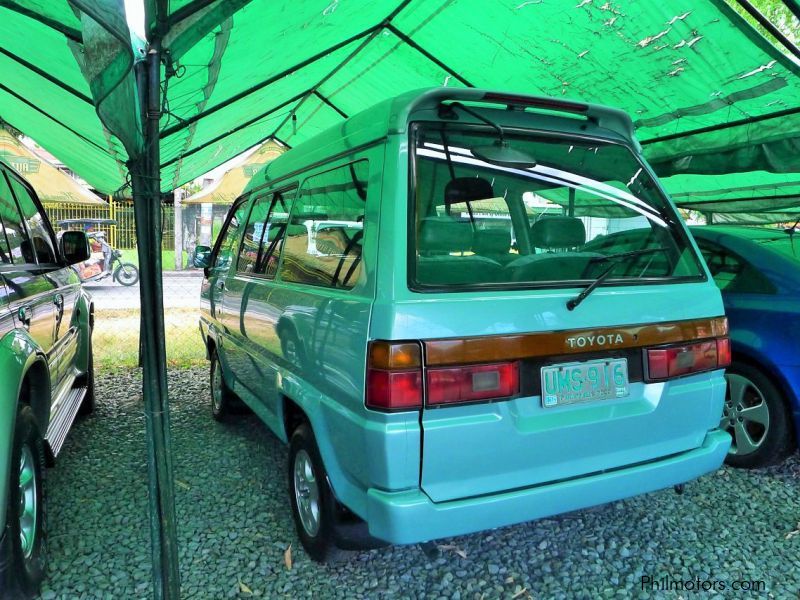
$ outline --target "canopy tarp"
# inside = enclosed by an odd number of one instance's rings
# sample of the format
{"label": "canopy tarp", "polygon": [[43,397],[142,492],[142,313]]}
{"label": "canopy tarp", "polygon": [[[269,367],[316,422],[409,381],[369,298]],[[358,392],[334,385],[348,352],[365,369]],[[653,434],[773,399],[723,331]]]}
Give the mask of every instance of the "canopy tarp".
{"label": "canopy tarp", "polygon": [[7,131],[0,127],[0,159],[16,170],[29,181],[36,191],[39,198],[43,203],[105,204],[100,198],[66,174],[33,152]]}
{"label": "canopy tarp", "polygon": [[240,164],[227,170],[218,181],[182,201],[183,205],[201,204],[205,203],[229,205],[241,194],[253,175],[261,169],[268,162],[278,157],[286,149],[276,143],[271,141],[263,144],[257,149]]}
{"label": "canopy tarp", "polygon": [[162,117],[162,186],[166,191],[213,168],[236,153],[273,136],[293,146],[371,104],[409,89],[441,85],[468,86],[580,99],[620,107],[633,116],[647,156],[661,174],[749,171],[800,172],[800,69],[721,0],[612,3],[595,0],[548,2],[513,0],[434,0],[354,2],[315,0],[288,3],[271,0],[185,0],[166,3],[146,0],[151,28],[161,19],[168,31],[162,43],[170,53],[167,113]]}
{"label": "canopy tarp", "polygon": [[710,213],[748,213],[781,209],[800,205],[800,173],[773,173],[759,171],[721,175],[677,175],[660,180],[678,207]]}
{"label": "canopy tarp", "polygon": [[0,0],[0,119],[34,139],[71,169],[100,191],[109,193],[123,185],[127,177],[126,162],[129,153],[141,152],[141,136],[133,71],[133,47],[121,0]]}

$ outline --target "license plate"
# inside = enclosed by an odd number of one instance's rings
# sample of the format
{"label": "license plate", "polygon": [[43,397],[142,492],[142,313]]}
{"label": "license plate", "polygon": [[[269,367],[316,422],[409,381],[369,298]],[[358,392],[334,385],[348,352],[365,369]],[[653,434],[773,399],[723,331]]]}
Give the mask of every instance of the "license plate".
{"label": "license plate", "polygon": [[541,367],[542,404],[545,408],[590,401],[597,401],[629,396],[627,360],[623,358],[554,365]]}

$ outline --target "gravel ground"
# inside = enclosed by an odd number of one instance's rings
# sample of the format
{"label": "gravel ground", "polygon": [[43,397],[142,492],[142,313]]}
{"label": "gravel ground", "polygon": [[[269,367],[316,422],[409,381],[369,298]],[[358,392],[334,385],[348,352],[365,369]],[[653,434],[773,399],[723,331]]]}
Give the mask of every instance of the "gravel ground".
{"label": "gravel ground", "polygon": [[[752,472],[724,469],[687,486],[683,497],[669,490],[555,518],[437,542],[442,549],[439,558],[428,559],[417,547],[393,547],[354,554],[350,560],[331,566],[318,566],[303,553],[295,536],[285,488],[286,449],[250,414],[231,424],[213,423],[208,413],[207,371],[197,368],[169,372],[183,598],[392,598],[396,597],[451,598],[679,598],[748,597],[799,598],[800,579],[800,461],[796,454],[780,467]],[[49,480],[50,564],[42,598],[147,598],[151,595],[143,418],[140,401],[140,377],[134,370],[98,377],[98,409],[92,417],[77,423]],[[717,580],[727,585],[722,594],[641,591],[640,577]],[[767,592],[731,592],[731,583],[740,580],[764,580]],[[292,569],[285,564],[285,552],[292,545]]]}

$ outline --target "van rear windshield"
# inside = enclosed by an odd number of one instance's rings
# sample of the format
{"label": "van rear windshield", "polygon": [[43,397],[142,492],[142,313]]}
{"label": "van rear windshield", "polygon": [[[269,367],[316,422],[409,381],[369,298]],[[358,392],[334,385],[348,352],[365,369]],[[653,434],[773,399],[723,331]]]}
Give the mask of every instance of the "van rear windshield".
{"label": "van rear windshield", "polygon": [[609,142],[536,133],[506,132],[503,141],[493,129],[475,126],[443,124],[416,124],[413,129],[413,167],[410,284],[413,289],[437,289],[561,287],[586,285],[610,269],[602,285],[652,283],[705,277],[700,264],[676,213],[639,160],[626,146]]}

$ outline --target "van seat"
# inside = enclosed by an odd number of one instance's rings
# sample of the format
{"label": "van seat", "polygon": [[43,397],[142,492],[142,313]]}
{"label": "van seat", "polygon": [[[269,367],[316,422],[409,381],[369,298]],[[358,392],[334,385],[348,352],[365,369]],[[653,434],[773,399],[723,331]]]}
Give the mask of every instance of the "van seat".
{"label": "van seat", "polygon": [[448,284],[493,282],[497,280],[503,268],[500,263],[487,257],[473,254],[474,233],[470,222],[458,220],[448,216],[422,218],[420,225],[418,246],[417,281],[426,284]]}
{"label": "van seat", "polygon": [[510,261],[518,256],[510,253],[511,245],[511,240],[510,231],[503,229],[493,229],[479,229],[474,234],[474,241],[473,246],[474,252],[478,255],[490,258],[501,263]]}
{"label": "van seat", "polygon": [[583,279],[590,260],[600,254],[590,252],[570,251],[565,250],[580,248],[585,244],[586,235],[583,223],[578,218],[559,215],[541,217],[530,228],[531,245],[544,251],[540,253],[522,256],[509,263],[505,268],[513,270],[511,279],[515,281],[547,281]]}

